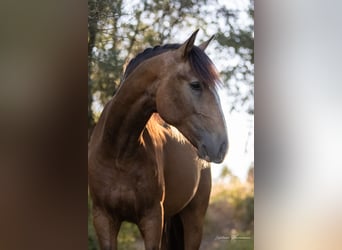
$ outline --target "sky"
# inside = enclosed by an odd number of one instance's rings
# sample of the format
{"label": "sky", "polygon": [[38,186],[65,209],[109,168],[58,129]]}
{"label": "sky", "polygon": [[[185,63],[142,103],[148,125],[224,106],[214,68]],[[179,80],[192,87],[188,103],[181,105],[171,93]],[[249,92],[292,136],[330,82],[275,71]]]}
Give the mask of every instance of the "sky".
{"label": "sky", "polygon": [[[222,164],[212,164],[212,176],[214,181],[218,180],[223,166],[228,166],[232,173],[238,177],[241,181],[245,181],[247,177],[249,167],[254,161],[254,116],[249,114],[235,111],[230,112],[231,105],[228,99],[227,89],[220,89],[219,92],[222,107],[226,121],[228,133],[229,145],[229,150]],[[249,25],[251,21],[246,13],[244,12],[248,7],[250,0],[218,0],[219,5],[225,5],[227,8],[241,11],[239,21],[239,25]],[[208,54],[212,59],[219,71],[224,65],[229,64],[228,59],[224,61],[217,55],[217,51],[208,48]]]}
{"label": "sky", "polygon": [[239,113],[235,111],[230,112],[230,105],[226,91],[226,89],[220,89],[219,92],[221,103],[225,118],[227,126],[229,145],[228,152],[222,164],[212,164],[212,176],[214,181],[218,180],[223,166],[228,166],[232,173],[238,177],[241,181],[245,181],[247,177],[248,170],[252,162],[254,162],[254,116],[246,113]]}

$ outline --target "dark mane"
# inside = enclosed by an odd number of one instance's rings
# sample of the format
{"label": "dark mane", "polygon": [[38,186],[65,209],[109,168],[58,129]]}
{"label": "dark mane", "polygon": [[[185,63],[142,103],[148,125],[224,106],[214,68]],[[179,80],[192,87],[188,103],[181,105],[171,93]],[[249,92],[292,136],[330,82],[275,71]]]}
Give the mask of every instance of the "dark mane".
{"label": "dark mane", "polygon": [[152,48],[148,48],[146,49],[131,60],[130,61],[125,70],[124,74],[123,79],[126,79],[129,74],[143,61],[173,49],[176,49],[180,47],[180,44],[167,44],[162,46],[158,45]]}
{"label": "dark mane", "polygon": [[[215,86],[221,83],[220,78],[219,80],[219,75],[215,66],[209,57],[198,47],[194,46],[189,54],[189,62],[192,69],[195,73],[199,79],[201,81],[205,84],[209,86]],[[130,61],[126,68],[123,76],[123,80],[127,78],[128,75],[132,73],[137,66],[143,61],[166,52],[170,50],[178,49],[182,44],[167,44],[159,47],[159,45],[152,48],[148,48],[143,51]]]}

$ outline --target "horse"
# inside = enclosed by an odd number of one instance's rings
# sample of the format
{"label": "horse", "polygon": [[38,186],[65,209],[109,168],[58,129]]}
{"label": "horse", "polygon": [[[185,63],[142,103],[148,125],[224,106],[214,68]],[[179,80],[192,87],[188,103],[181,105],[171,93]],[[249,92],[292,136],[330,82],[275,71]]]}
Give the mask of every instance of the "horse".
{"label": "horse", "polygon": [[88,169],[89,191],[93,205],[93,222],[101,250],[116,250],[118,232],[123,221],[134,223],[138,226],[144,241],[145,249],[149,250],[168,249],[179,249],[192,250],[199,249],[202,237],[204,218],[209,202],[211,187],[211,172],[208,166],[209,162],[222,163],[228,148],[228,136],[217,89],[221,82],[216,68],[204,51],[213,37],[196,47],[194,43],[198,30],[196,30],[183,44],[168,44],[147,49],[133,58],[127,66],[118,89],[110,101],[106,104],[90,139],[88,149]]}

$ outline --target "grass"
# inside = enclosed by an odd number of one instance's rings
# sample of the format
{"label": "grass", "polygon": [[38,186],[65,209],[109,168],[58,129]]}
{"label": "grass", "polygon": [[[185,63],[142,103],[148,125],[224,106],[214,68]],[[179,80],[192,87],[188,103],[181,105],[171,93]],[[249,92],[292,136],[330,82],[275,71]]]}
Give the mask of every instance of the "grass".
{"label": "grass", "polygon": [[251,238],[250,240],[239,240],[225,241],[219,244],[218,248],[215,248],[211,250],[216,250],[253,250],[254,248],[254,242]]}

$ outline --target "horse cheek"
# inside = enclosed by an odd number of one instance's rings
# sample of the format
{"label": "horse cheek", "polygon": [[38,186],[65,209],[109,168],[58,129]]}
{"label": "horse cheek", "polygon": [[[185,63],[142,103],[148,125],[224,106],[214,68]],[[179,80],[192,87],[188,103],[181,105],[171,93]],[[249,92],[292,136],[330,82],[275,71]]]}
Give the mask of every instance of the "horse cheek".
{"label": "horse cheek", "polygon": [[166,91],[162,89],[157,93],[156,100],[156,105],[157,111],[161,117],[163,119],[168,123],[172,125],[173,124],[177,124],[179,119],[177,112],[177,108],[175,105],[175,100],[164,92]]}

